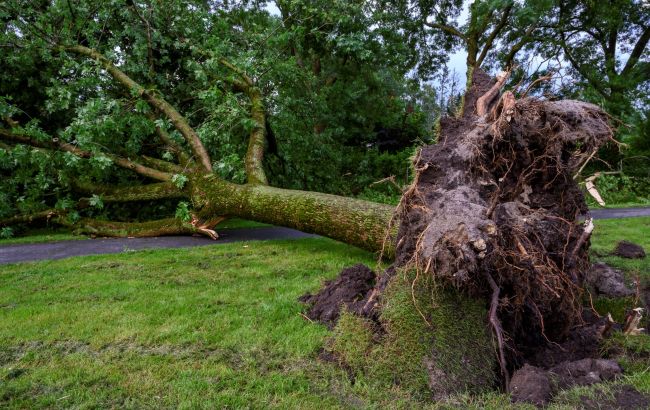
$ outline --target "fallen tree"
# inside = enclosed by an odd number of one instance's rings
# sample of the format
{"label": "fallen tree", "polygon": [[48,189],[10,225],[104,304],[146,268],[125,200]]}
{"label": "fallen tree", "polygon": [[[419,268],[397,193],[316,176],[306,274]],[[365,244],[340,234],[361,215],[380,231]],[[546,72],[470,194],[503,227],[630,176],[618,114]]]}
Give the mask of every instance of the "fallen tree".
{"label": "fallen tree", "polygon": [[[373,251],[384,249],[387,228],[393,213],[393,207],[356,199],[320,193],[276,188],[268,185],[263,165],[266,137],[266,116],[261,93],[249,76],[223,58],[220,63],[233,74],[225,79],[234,92],[242,93],[249,99],[250,117],[254,124],[250,132],[247,153],[245,157],[246,184],[235,184],[218,177],[212,170],[210,158],[206,149],[187,119],[162,97],[144,88],[97,51],[80,45],[58,48],[62,54],[95,60],[128,94],[140,96],[157,116],[169,120],[186,142],[180,146],[160,127],[155,128],[159,143],[175,153],[176,162],[142,155],[135,158],[126,158],[110,152],[96,153],[80,149],[74,145],[51,137],[47,139],[33,137],[9,118],[4,121],[13,128],[0,128],[0,141],[13,145],[21,144],[48,151],[63,151],[86,160],[99,155],[109,158],[113,164],[146,178],[153,183],[124,187],[77,183],[74,188],[83,195],[74,209],[86,208],[92,195],[98,195],[104,203],[121,203],[147,200],[188,199],[192,205],[189,221],[158,220],[141,223],[113,223],[85,218],[77,222],[70,222],[65,216],[67,212],[55,209],[41,211],[32,215],[20,215],[0,220],[0,227],[46,219],[52,222],[70,226],[80,233],[102,236],[146,236],[196,233],[214,237],[214,225],[225,218],[234,216],[293,228],[322,235]],[[182,187],[172,181],[181,174],[186,180]],[[392,248],[388,242],[387,253],[392,255]]]}
{"label": "fallen tree", "polygon": [[[442,119],[440,142],[420,149],[414,161],[416,176],[397,208],[334,195],[269,187],[263,167],[266,119],[260,91],[246,74],[225,60],[220,61],[233,74],[225,80],[234,90],[248,97],[252,126],[245,163],[247,183],[240,185],[222,179],[212,171],[210,156],[186,118],[160,96],[141,86],[97,51],[81,45],[58,48],[66,55],[92,59],[130,94],[139,96],[151,107],[152,115],[170,120],[185,142],[178,145],[161,127],[156,129],[158,141],[176,156],[174,160],[146,156],[128,157],[108,152],[100,153],[114,164],[152,181],[144,186],[114,187],[78,183],[74,188],[83,195],[73,209],[85,209],[94,195],[109,203],[186,198],[192,203],[189,220],[169,219],[137,223],[111,222],[85,218],[71,223],[64,210],[55,209],[3,219],[0,226],[45,219],[73,227],[76,231],[99,236],[143,236],[198,233],[215,238],[214,225],[225,217],[236,216],[324,235],[393,258],[396,264],[371,280],[333,282],[325,297],[307,298],[310,303],[326,303],[338,311],[343,303],[347,307],[338,326],[365,329],[382,337],[381,357],[401,357],[399,366],[384,366],[385,373],[405,384],[423,382],[421,377],[398,376],[394,373],[426,374],[426,386],[437,399],[458,391],[478,391],[492,387],[500,379],[507,389],[511,372],[525,363],[536,363],[534,358],[551,345],[565,342],[572,328],[581,322],[581,291],[588,260],[587,252],[592,225],[575,222],[582,217],[590,221],[582,193],[574,180],[574,174],[611,135],[607,117],[597,106],[575,101],[552,101],[529,98],[517,100],[511,92],[500,93],[507,76],[492,80],[480,70],[475,70],[461,116]],[[21,144],[49,152],[62,151],[86,160],[98,155],[52,137],[34,136],[7,117],[7,128],[0,129],[0,140],[9,148]],[[367,284],[352,292],[337,292],[335,288],[348,286],[351,282]],[[401,353],[402,346],[409,346],[417,361]],[[176,183],[180,174],[186,178],[183,184]]]}

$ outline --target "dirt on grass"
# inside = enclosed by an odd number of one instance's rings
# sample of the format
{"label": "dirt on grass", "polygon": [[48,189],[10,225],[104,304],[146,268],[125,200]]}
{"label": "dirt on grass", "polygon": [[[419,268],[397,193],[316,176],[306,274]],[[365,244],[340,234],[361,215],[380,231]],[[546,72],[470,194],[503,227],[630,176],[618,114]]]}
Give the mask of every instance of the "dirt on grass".
{"label": "dirt on grass", "polygon": [[298,300],[310,306],[305,315],[310,319],[326,324],[329,328],[333,327],[338,319],[342,308],[355,312],[360,312],[363,307],[364,300],[375,285],[376,275],[371,269],[362,264],[358,264],[351,267],[346,268],[341,271],[336,279],[325,282],[321,290],[314,295],[307,293]]}
{"label": "dirt on grass", "polygon": [[635,291],[627,287],[624,280],[625,279],[622,271],[614,268],[604,263],[600,262],[592,265],[591,269],[588,272],[584,284],[593,289],[595,295],[609,297],[625,297],[634,295]]}
{"label": "dirt on grass", "polygon": [[650,408],[650,396],[643,394],[630,385],[622,385],[614,388],[610,395],[603,392],[597,393],[595,397],[589,397],[585,396],[581,397],[582,405],[585,410],[613,409],[620,410],[633,410],[646,409]]}
{"label": "dirt on grass", "polygon": [[641,259],[646,257],[645,250],[641,246],[631,242],[624,240],[619,242],[614,250],[613,255],[621,257],[631,259]]}

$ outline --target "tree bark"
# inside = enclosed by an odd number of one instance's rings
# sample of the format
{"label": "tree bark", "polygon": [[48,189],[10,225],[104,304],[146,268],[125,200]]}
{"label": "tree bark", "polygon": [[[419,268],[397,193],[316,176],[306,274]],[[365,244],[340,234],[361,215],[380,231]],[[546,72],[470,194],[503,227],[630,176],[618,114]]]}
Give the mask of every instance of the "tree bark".
{"label": "tree bark", "polygon": [[389,257],[393,255],[394,245],[389,237],[391,219],[395,210],[392,206],[345,197],[315,192],[284,189],[261,185],[238,185],[224,181],[213,175],[208,174],[191,177],[190,185],[191,198],[199,217],[204,220],[217,215],[238,217],[293,228],[305,232],[318,234],[374,252],[382,251],[385,256]]}

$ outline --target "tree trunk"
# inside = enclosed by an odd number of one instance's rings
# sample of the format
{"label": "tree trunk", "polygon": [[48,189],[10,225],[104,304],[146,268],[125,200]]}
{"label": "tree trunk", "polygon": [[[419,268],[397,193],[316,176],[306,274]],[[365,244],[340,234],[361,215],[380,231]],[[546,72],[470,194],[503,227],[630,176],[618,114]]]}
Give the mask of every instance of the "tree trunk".
{"label": "tree trunk", "polygon": [[207,219],[216,215],[233,216],[293,228],[305,232],[318,234],[375,252],[384,250],[384,256],[393,255],[394,245],[389,236],[389,225],[394,212],[394,207],[387,205],[345,197],[315,192],[283,189],[262,185],[239,185],[227,182],[209,174],[192,177],[190,184],[191,198],[200,219]]}

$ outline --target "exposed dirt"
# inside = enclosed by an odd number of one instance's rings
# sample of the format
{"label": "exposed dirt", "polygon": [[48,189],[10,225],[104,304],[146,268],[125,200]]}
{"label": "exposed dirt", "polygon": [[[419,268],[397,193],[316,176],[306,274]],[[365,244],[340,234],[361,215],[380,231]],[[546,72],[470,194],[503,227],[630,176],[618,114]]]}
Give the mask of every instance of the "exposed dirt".
{"label": "exposed dirt", "polygon": [[[397,265],[418,269],[421,274],[433,275],[437,281],[489,301],[497,290],[497,320],[490,323],[503,326],[503,332],[512,338],[508,347],[502,349],[511,368],[523,365],[531,355],[552,343],[560,343],[569,337],[569,330],[581,324],[581,290],[585,274],[590,265],[588,260],[589,234],[584,225],[576,225],[575,221],[589,211],[573,175],[588,156],[612,137],[606,115],[596,106],[576,101],[546,101],[523,98],[506,107],[505,95],[487,118],[477,118],[467,110],[462,117],[443,123],[443,139],[441,143],[423,148],[415,160],[416,176],[413,186],[404,194],[400,208],[400,227],[397,240]],[[492,83],[479,74],[466,101],[475,101],[474,96],[484,94]]]}
{"label": "exposed dirt", "polygon": [[603,359],[583,359],[578,361],[564,362],[550,369],[550,372],[559,389],[567,389],[574,386],[584,386],[606,381],[614,380],[618,375],[622,374],[622,370],[616,361]]}
{"label": "exposed dirt", "polygon": [[510,385],[512,398],[513,402],[525,402],[540,406],[547,404],[551,400],[553,393],[553,388],[548,372],[540,368],[533,366],[527,364],[513,374]]}
{"label": "exposed dirt", "polygon": [[635,291],[627,287],[624,281],[624,276],[622,271],[615,269],[604,263],[595,263],[587,273],[585,280],[585,285],[590,286],[596,295],[610,297],[627,297],[635,294]]}
{"label": "exposed dirt", "polygon": [[621,368],[614,360],[596,359],[583,359],[576,361],[566,361],[548,370],[527,364],[514,373],[511,382],[511,393],[513,402],[526,402],[541,406],[547,404],[559,389],[566,389],[576,386],[586,386],[605,381],[612,381],[623,372]]}
{"label": "exposed dirt", "polygon": [[624,240],[619,242],[618,243],[613,253],[613,254],[620,257],[634,259],[641,259],[646,257],[645,250],[641,246],[631,242]]}
{"label": "exposed dirt", "polygon": [[603,339],[603,334],[607,328],[607,318],[600,318],[594,323],[572,329],[567,338],[559,343],[547,343],[545,346],[527,350],[528,354],[526,362],[536,366],[548,369],[567,361],[573,361],[590,358],[599,358],[601,353],[600,346]]}
{"label": "exposed dirt", "polygon": [[581,397],[582,403],[582,408],[586,410],[614,409],[621,410],[633,410],[646,409],[650,408],[650,397],[639,392],[633,387],[629,385],[616,386],[613,395],[613,399],[610,394],[598,393],[595,398],[587,397]]}
{"label": "exposed dirt", "polygon": [[363,307],[365,298],[375,285],[376,275],[371,269],[361,263],[357,265],[343,269],[337,278],[326,282],[321,290],[315,295],[307,294],[302,296],[299,300],[310,306],[305,315],[312,320],[326,324],[330,329],[335,324],[339,317],[341,308],[345,307],[349,310],[355,312],[360,312]]}

